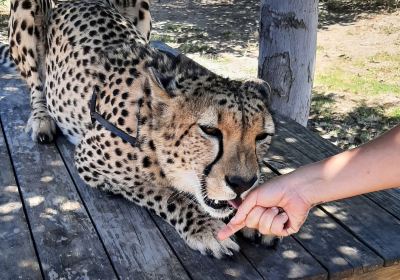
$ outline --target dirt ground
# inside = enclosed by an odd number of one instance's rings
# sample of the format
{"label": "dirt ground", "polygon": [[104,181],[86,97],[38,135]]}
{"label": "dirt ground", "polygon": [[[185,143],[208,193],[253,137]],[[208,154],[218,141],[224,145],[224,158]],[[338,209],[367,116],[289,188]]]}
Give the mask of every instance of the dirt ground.
{"label": "dirt ground", "polygon": [[[338,0],[334,1],[320,1],[319,23],[315,77],[311,112],[308,127],[343,148],[354,147],[375,137],[400,122],[400,9],[377,6],[374,1],[361,1]],[[259,1],[252,0],[244,1],[235,0],[225,1],[179,0],[161,0],[153,4],[152,12],[155,23],[153,38],[162,40],[181,50],[196,61],[219,74],[236,79],[245,79],[257,76]]]}
{"label": "dirt ground", "polygon": [[[395,124],[400,123],[400,0],[326,0],[320,1],[316,67],[312,106],[308,127],[343,148],[356,146],[373,138]],[[158,39],[178,48],[190,57],[215,72],[236,79],[245,79],[257,76],[259,9],[259,0],[157,0],[152,2],[151,9],[154,24],[153,39]],[[6,41],[6,22],[9,8],[0,5],[0,41]]]}

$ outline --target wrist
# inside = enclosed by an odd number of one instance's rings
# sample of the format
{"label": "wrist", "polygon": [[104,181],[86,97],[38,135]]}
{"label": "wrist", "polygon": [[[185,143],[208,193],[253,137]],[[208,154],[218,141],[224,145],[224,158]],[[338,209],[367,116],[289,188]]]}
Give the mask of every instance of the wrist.
{"label": "wrist", "polygon": [[290,183],[286,185],[286,192],[289,196],[291,195],[295,195],[301,198],[310,208],[316,205],[320,204],[324,202],[323,189],[326,184],[316,164],[309,164],[311,165],[304,166],[289,174],[288,173]]}

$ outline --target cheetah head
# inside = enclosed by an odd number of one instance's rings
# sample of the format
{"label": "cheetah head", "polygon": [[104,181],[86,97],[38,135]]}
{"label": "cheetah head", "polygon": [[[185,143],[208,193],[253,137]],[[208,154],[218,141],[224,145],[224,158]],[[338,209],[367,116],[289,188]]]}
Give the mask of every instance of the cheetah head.
{"label": "cheetah head", "polygon": [[154,119],[152,138],[157,147],[156,152],[159,163],[171,185],[178,190],[194,197],[203,208],[213,217],[224,218],[231,214],[251,188],[256,186],[260,177],[260,166],[263,158],[269,147],[274,131],[274,123],[267,105],[267,99],[268,91],[264,82],[260,80],[254,80],[243,82],[229,80],[216,75],[181,57],[173,68],[163,72],[151,70],[152,84],[156,98],[154,104],[157,115]]}

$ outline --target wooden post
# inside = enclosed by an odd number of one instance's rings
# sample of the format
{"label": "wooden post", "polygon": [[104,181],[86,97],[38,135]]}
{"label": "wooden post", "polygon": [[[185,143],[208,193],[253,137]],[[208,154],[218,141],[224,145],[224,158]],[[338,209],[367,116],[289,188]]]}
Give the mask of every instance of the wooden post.
{"label": "wooden post", "polygon": [[296,121],[306,127],[309,114],[315,60],[318,14],[318,0],[304,0],[300,1],[292,0],[261,0],[260,39],[258,72],[258,76],[269,83],[272,91],[271,96],[271,109]]}

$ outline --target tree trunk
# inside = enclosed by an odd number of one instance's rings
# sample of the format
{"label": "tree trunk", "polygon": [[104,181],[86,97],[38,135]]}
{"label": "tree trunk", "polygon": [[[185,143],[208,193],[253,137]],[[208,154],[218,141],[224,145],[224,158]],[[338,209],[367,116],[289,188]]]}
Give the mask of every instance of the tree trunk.
{"label": "tree trunk", "polygon": [[309,114],[311,96],[311,92],[313,81],[316,47],[318,12],[318,0],[261,0],[260,42],[258,72],[258,76],[269,83],[272,91],[271,96],[271,109],[294,120],[303,125],[306,126]]}

